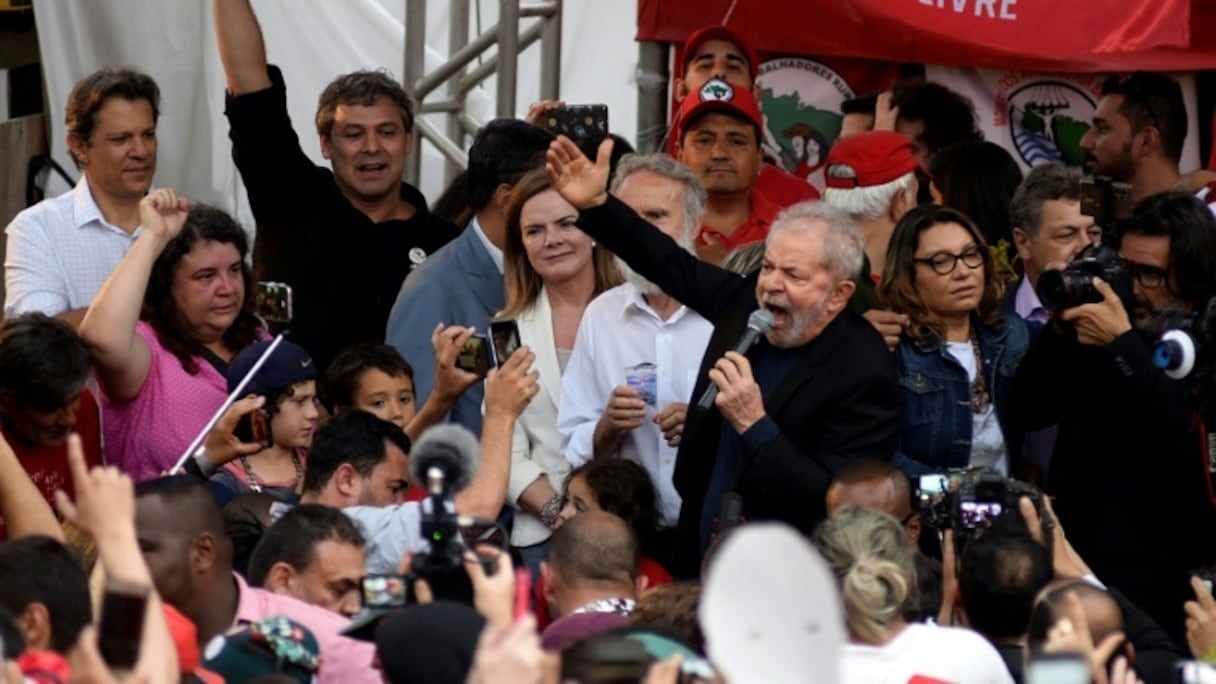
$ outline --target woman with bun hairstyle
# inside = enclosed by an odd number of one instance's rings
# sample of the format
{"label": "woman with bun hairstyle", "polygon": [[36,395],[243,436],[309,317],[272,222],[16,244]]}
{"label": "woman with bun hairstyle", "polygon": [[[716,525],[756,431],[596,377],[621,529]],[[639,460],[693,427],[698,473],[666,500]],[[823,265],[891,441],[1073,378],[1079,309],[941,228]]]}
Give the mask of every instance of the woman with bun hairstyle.
{"label": "woman with bun hairstyle", "polygon": [[936,680],[977,684],[1005,684],[1013,681],[1000,655],[982,636],[967,629],[905,622],[903,616],[915,584],[914,550],[897,520],[879,511],[847,505],[837,510],[821,524],[814,536],[815,543],[838,582],[848,638],[841,655],[839,681],[843,684]]}

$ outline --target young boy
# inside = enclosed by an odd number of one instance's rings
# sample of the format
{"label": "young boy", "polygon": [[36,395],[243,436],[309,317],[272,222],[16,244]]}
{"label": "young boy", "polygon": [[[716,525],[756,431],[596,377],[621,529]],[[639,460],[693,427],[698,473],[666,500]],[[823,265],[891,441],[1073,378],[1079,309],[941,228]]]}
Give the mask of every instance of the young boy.
{"label": "young boy", "polygon": [[[266,397],[263,407],[246,417],[238,427],[239,435],[245,442],[262,442],[267,446],[255,454],[238,458],[222,466],[210,479],[210,486],[220,506],[241,493],[264,492],[285,503],[296,504],[308,450],[320,415],[317,403],[315,364],[304,349],[284,339],[247,385],[245,393]],[[249,346],[234,357],[227,375],[229,391],[233,391],[269,346],[270,341],[261,341]]]}
{"label": "young boy", "polygon": [[359,343],[347,347],[339,352],[324,374],[321,385],[322,402],[334,413],[349,409],[360,409],[393,423],[405,430],[416,414],[412,366],[393,348],[383,344]]}

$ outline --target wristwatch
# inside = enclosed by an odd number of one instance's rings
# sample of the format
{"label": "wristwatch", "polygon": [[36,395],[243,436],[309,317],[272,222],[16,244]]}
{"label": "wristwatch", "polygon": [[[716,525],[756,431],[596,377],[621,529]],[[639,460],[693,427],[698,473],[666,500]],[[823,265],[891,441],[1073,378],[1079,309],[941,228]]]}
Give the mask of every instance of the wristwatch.
{"label": "wristwatch", "polygon": [[[194,453],[191,459],[188,459],[186,464],[188,473],[197,469],[196,474],[204,478],[210,477],[217,469],[215,465],[208,459],[204,446],[200,446]],[[193,464],[193,468],[189,467]]]}

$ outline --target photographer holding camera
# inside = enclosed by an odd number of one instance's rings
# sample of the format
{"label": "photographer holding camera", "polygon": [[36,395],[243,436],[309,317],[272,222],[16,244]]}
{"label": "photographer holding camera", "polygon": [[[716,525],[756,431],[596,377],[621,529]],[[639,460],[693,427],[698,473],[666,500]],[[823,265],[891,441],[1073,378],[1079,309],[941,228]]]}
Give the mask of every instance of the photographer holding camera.
{"label": "photographer holding camera", "polygon": [[[1029,430],[1060,423],[1046,489],[1055,496],[1061,519],[1073,533],[1074,544],[1103,580],[1120,588],[1162,624],[1174,630],[1182,624],[1181,604],[1186,597],[1188,573],[1210,559],[1209,542],[1216,525],[1210,477],[1185,389],[1153,366],[1149,325],[1154,316],[1168,310],[1190,312],[1216,294],[1216,222],[1201,201],[1182,193],[1162,193],[1145,199],[1134,208],[1130,218],[1115,225],[1118,254],[1095,264],[1076,260],[1056,279],[1066,285],[1043,301],[1055,310],[1053,319],[1023,361],[1015,385],[1021,404]],[[1129,549],[1142,561],[1127,562]]]}

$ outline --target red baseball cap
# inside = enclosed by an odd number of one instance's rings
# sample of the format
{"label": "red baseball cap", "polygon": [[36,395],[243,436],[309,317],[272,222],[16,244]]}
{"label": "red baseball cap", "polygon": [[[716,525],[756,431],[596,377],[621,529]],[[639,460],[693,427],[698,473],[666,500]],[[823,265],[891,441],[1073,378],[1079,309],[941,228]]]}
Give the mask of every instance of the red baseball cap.
{"label": "red baseball cap", "polygon": [[689,94],[681,103],[679,114],[679,124],[678,139],[682,140],[689,124],[703,114],[711,112],[721,112],[746,121],[760,128],[764,127],[759,108],[754,96],[750,90],[732,85],[718,78],[713,78],[706,82],[698,92]]}
{"label": "red baseball cap", "polygon": [[850,136],[835,143],[829,151],[825,166],[825,184],[827,188],[848,189],[881,185],[895,180],[917,169],[918,164],[913,154],[912,144],[906,136],[892,131],[869,131]]}
{"label": "red baseball cap", "polygon": [[740,49],[747,60],[751,79],[754,84],[758,74],[757,55],[748,42],[741,37],[738,33],[724,26],[715,25],[701,28],[693,32],[684,42],[683,61],[684,72],[687,72],[687,68],[697,49],[710,40],[720,40],[728,42]]}

